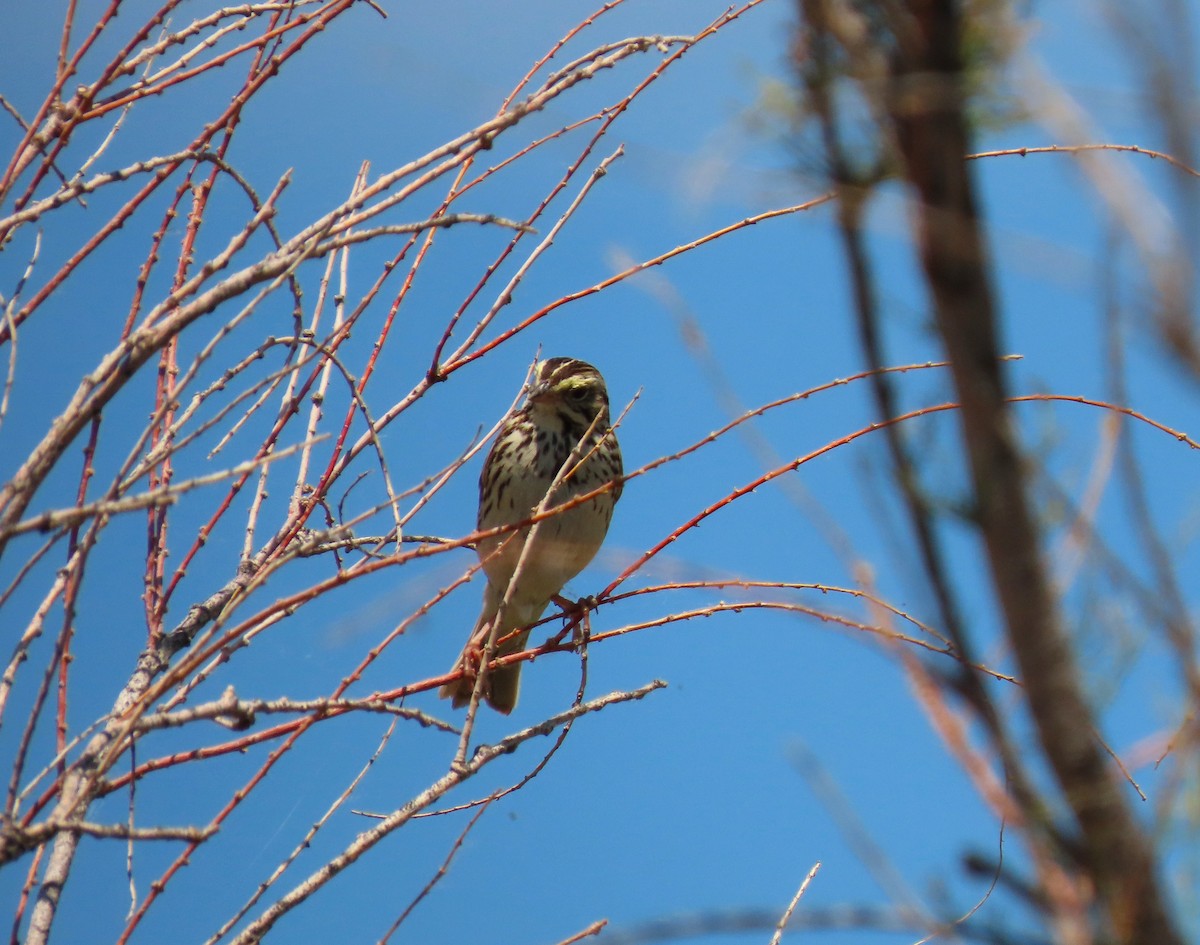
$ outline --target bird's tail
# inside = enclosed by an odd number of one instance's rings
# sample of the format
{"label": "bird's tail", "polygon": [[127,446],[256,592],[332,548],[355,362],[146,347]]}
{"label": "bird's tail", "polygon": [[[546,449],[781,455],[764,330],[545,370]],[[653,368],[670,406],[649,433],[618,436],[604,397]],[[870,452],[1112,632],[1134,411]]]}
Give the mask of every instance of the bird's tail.
{"label": "bird's tail", "polygon": [[[451,672],[461,672],[460,678],[444,685],[439,691],[440,698],[450,698],[455,709],[468,704],[474,691],[481,661],[499,608],[498,597],[489,586],[485,592],[484,606],[474,630]],[[493,709],[507,715],[515,708],[519,693],[522,662],[490,669],[483,683],[482,696]],[[530,633],[528,625],[538,620],[545,606],[536,612],[530,608],[518,606],[511,602],[502,615],[502,623],[497,632],[498,643],[493,657],[501,657],[524,649]]]}

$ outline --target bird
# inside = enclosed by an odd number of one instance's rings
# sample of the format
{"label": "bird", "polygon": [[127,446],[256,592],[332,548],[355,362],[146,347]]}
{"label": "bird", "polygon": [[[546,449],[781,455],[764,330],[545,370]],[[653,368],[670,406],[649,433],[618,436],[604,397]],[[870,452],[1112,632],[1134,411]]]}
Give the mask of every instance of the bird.
{"label": "bird", "polygon": [[[525,402],[505,421],[485,460],[479,483],[478,530],[484,531],[529,520],[543,504],[546,511],[608,484],[611,488],[583,503],[519,529],[478,539],[475,549],[487,580],[480,616],[452,671],[462,674],[439,690],[457,708],[470,703],[489,638],[497,641],[494,658],[524,650],[531,628],[565,586],[592,561],[605,539],[624,482],[620,447],[611,427],[607,389],[601,373],[587,361],[558,356],[537,363]],[[487,669],[481,695],[492,708],[507,716],[517,705],[522,663]]]}

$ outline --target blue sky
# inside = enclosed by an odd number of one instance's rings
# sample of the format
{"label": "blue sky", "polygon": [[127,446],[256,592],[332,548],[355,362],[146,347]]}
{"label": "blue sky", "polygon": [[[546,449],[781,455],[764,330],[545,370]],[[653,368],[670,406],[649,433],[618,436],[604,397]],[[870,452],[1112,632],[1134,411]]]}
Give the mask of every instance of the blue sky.
{"label": "blue sky", "polygon": [[[814,862],[823,864],[801,908],[907,905],[864,859],[797,759],[814,758],[906,887],[935,915],[966,911],[987,888],[960,868],[964,852],[996,853],[999,827],[918,709],[896,655],[868,636],[795,614],[751,610],[629,634],[592,647],[589,695],[665,679],[669,688],[580,721],[553,762],[521,791],[498,802],[471,832],[450,870],[393,941],[555,942],[605,917],[615,930],[674,915],[784,907]],[[504,413],[536,352],[585,358],[604,372],[615,405],[638,398],[619,432],[628,469],[688,446],[729,420],[728,394],[747,408],[863,370],[832,212],[828,206],[748,228],[557,312],[436,388],[382,436],[401,488],[440,468]],[[249,107],[230,158],[262,193],[291,168],[278,226],[290,233],[343,199],[362,160],[380,175],[487,119],[533,60],[597,5],[591,2],[412,2],[379,17],[365,6],[340,20]],[[618,122],[590,160],[625,149],[485,339],[560,296],[751,214],[812,199],[823,191],[779,136],[756,129],[766,88],[785,79],[793,5],[770,0],[687,55]],[[1131,406],[1176,429],[1195,431],[1196,387],[1166,359],[1147,319],[1143,279],[1126,241],[1112,262],[1107,207],[1073,157],[1058,153],[976,161],[993,250],[1014,390],[1109,398],[1104,349],[1104,277],[1114,271],[1125,322]],[[822,509],[894,606],[933,619],[888,478],[881,439],[865,436],[708,518],[629,584],[725,577],[852,586],[856,578],[806,502]],[[358,717],[319,726],[243,805],[216,841],[201,849],[134,935],[133,942],[201,942],[259,884],[372,756],[387,723]],[[858,383],[785,407],[698,453],[629,484],[600,557],[568,590],[592,594],[681,522],[763,472],[762,444],[786,462],[873,422],[869,391]],[[404,617],[471,564],[465,551],[382,571],[317,601],[255,640],[203,692],[305,698],[323,695]],[[65,402],[71,383],[114,341],[156,213],[67,285],[23,335],[12,412],[0,432],[6,476]],[[1095,567],[1068,593],[1066,610],[1096,679],[1124,679],[1104,716],[1110,744],[1121,753],[1175,725],[1181,696],[1163,644],[1122,608],[1120,591]],[[1030,20],[1027,53],[1086,113],[1096,141],[1165,148],[1124,50],[1091,4],[1039,4]],[[442,862],[469,813],[413,822],[278,925],[276,941],[374,943]],[[106,711],[141,647],[141,518],[113,524],[92,567],[78,627],[71,723],[81,728]],[[367,396],[379,413],[417,382],[446,320],[508,236],[480,228],[443,234],[406,303]],[[899,194],[889,189],[874,202],[869,223],[892,364],[939,359]],[[478,609],[478,581],[453,595],[386,652],[351,694],[363,696],[446,671]],[[1185,584],[1195,571],[1196,481],[1188,448],[1146,427],[1132,429],[1156,515]],[[1064,492],[1077,502],[1102,443],[1103,410],[1042,402],[1017,409],[1028,442]],[[123,846],[90,842],[76,867],[56,933],[59,941],[115,940],[128,905]],[[139,822],[189,822],[215,811],[263,760],[256,752],[159,774],[138,789]],[[455,744],[451,735],[400,727],[347,807],[390,812],[444,771]],[[16,43],[0,65],[0,92],[29,114],[52,66],[60,4],[0,12]],[[104,165],[115,167],[195,132],[189,109],[210,109],[241,72],[144,108],[117,140]],[[725,9],[706,0],[629,0],[574,42],[573,53],[631,35],[693,33]],[[583,144],[573,135],[478,189],[459,209],[523,218]],[[511,720],[481,714],[479,738],[489,742],[567,706],[578,682],[578,659],[556,654],[526,668],[521,703]],[[979,550],[966,528],[948,520],[944,531],[971,626],[989,660],[1006,665]],[[513,133],[518,143],[562,126],[628,89],[656,60],[644,58],[597,77]],[[955,500],[963,493],[952,412],[910,424],[930,485]],[[460,536],[474,525],[476,459],[412,523],[416,532]],[[178,604],[202,598],[228,579],[242,537],[236,516],[220,528],[182,586]],[[601,608],[592,621],[597,632],[734,597],[734,592],[678,592]],[[343,808],[280,883],[287,890],[370,825]],[[447,798],[457,804],[523,777],[550,743],[538,739]],[[1117,487],[1101,499],[1097,527],[1137,575],[1145,573]],[[1112,164],[1171,212],[1177,172],[1141,156],[1117,156]],[[291,323],[287,299],[271,301],[230,343],[231,360]],[[948,375],[929,369],[896,380],[906,409],[951,400]],[[1063,143],[1053,123],[1030,121],[999,130],[980,149]],[[171,535],[175,565],[220,497],[179,507]],[[328,575],[328,565],[303,561],[261,591],[260,605]],[[388,241],[351,256],[352,292],[363,292],[398,244]],[[45,265],[95,226],[104,197],[48,240]],[[385,291],[346,350],[358,371],[391,295]],[[866,619],[862,605],[812,591],[773,596]],[[105,422],[134,432],[151,407],[136,388]],[[166,845],[141,850],[135,876],[144,889],[175,852]],[[0,254],[0,291],[7,293],[26,263],[28,243]],[[720,389],[684,341],[681,319],[703,339],[723,378]],[[187,730],[149,740],[139,760],[206,738]],[[93,820],[123,820],[129,797],[119,793],[97,806]],[[36,512],[72,489],[74,469],[40,493]],[[1047,502],[1048,547],[1057,568],[1063,532]],[[22,626],[37,597],[15,597],[5,625]],[[910,942],[912,934],[857,931],[853,942]],[[1011,900],[996,900],[991,917],[1020,922]],[[547,229],[575,192],[573,184],[538,226]],[[22,878],[10,867],[0,889],[10,902]],[[1152,791],[1163,777],[1145,765],[1135,773]],[[447,710],[427,693],[411,703],[434,713]],[[319,266],[304,273],[307,300],[315,297]],[[1101,597],[1106,610],[1085,620],[1084,602]],[[17,140],[11,121],[0,125],[0,145]],[[763,929],[724,940],[764,942]],[[0,735],[6,754],[16,738],[11,724]],[[5,584],[21,562],[0,561]]]}

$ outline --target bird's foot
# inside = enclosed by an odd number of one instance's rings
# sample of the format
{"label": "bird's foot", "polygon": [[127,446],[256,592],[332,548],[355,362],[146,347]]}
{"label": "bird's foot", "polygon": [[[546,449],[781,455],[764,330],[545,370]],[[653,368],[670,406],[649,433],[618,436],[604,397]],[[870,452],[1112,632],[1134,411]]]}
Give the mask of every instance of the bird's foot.
{"label": "bird's foot", "polygon": [[572,600],[561,595],[554,595],[552,600],[562,611],[566,624],[563,629],[553,640],[557,643],[562,642],[568,632],[572,632],[572,642],[576,645],[585,642],[590,631],[590,612],[598,608],[599,603],[596,597],[589,595],[576,600]]}

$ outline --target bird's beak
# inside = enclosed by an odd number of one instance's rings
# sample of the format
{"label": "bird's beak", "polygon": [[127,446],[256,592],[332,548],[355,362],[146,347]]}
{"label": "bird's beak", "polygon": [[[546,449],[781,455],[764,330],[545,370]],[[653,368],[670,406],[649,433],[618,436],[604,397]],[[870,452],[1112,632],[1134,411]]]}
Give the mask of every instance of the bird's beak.
{"label": "bird's beak", "polygon": [[535,401],[545,396],[550,391],[550,386],[548,382],[543,381],[531,384],[527,389],[527,398],[531,401]]}

